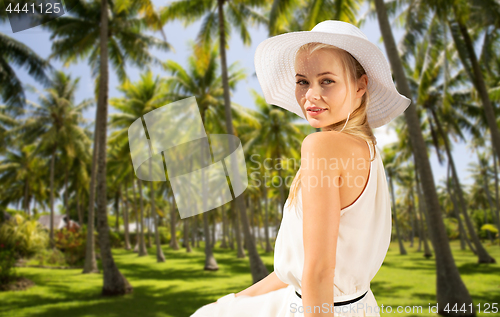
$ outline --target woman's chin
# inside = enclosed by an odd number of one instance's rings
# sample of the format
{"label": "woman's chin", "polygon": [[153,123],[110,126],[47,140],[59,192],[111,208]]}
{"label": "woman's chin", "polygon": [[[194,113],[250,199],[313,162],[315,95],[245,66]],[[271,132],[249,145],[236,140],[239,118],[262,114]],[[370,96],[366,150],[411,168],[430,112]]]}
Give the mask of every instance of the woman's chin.
{"label": "woman's chin", "polygon": [[320,120],[313,118],[309,118],[308,121],[310,125],[314,128],[322,128],[328,125],[321,120]]}

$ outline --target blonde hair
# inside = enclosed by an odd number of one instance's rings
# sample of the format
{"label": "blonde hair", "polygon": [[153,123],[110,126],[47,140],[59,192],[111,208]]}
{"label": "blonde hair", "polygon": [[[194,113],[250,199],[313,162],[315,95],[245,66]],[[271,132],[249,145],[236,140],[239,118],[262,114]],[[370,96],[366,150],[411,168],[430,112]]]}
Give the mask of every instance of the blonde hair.
{"label": "blonde hair", "polygon": [[[351,113],[348,120],[343,120],[328,127],[333,131],[337,131],[361,138],[371,143],[374,155],[371,161],[375,159],[376,150],[375,145],[377,144],[376,139],[370,126],[367,119],[367,109],[369,102],[368,89],[363,96],[359,107]],[[296,56],[300,53],[305,52],[311,54],[315,51],[320,50],[331,50],[337,52],[347,80],[349,93],[351,93],[351,87],[352,83],[357,81],[362,75],[366,73],[362,66],[349,52],[332,45],[316,42],[310,42],[300,47],[297,52]],[[289,199],[291,204],[295,205],[298,188],[300,181],[301,168],[300,167],[290,187]]]}

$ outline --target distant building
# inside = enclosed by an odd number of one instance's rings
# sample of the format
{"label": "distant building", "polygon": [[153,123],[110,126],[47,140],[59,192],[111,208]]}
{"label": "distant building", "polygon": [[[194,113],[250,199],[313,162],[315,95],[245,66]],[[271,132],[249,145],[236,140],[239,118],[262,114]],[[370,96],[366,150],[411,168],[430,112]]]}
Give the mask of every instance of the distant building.
{"label": "distant building", "polygon": [[[144,227],[145,233],[149,227],[152,233],[154,233],[155,232],[153,218],[149,218],[145,217],[144,220]],[[129,219],[129,232],[131,233],[135,233],[137,229],[137,225],[135,221],[136,220],[130,221]],[[120,231],[124,230],[124,225],[120,225]],[[110,228],[114,228],[114,226],[110,225]],[[140,226],[139,224],[139,228],[140,230]]]}
{"label": "distant building", "polygon": [[[54,215],[54,230],[58,230],[67,227],[67,216],[65,215]],[[41,225],[50,230],[50,215],[43,215],[39,217],[38,221]],[[74,228],[79,229],[80,225],[76,222],[70,219],[70,228]]]}

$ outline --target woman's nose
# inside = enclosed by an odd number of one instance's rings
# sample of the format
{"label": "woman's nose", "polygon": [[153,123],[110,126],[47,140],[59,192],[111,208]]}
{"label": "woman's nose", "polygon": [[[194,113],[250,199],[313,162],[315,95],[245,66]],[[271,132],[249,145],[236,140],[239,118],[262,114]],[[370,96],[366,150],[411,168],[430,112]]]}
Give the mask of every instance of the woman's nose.
{"label": "woman's nose", "polygon": [[312,102],[316,101],[320,99],[320,94],[318,90],[319,89],[314,86],[310,86],[306,93],[306,99]]}

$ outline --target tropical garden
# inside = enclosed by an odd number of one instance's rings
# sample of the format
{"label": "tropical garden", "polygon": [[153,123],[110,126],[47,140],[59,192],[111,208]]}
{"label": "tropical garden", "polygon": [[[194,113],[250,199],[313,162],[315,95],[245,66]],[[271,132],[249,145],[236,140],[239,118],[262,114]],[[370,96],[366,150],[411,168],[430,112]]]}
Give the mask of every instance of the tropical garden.
{"label": "tropical garden", "polygon": [[[231,101],[238,83],[252,74],[235,63],[228,64],[228,37],[236,34],[246,46],[251,42],[250,29],[264,27],[269,37],[293,31],[309,30],[323,20],[341,20],[360,26],[368,19],[376,19],[398,91],[413,100],[407,111],[388,125],[398,140],[381,148],[391,194],[393,230],[390,250],[371,287],[379,305],[402,306],[422,305],[423,312],[397,312],[404,316],[450,315],[455,316],[495,315],[500,305],[500,194],[499,185],[500,153],[500,3],[487,0],[400,1],[294,0],[178,0],[159,5],[151,0],[74,0],[75,6],[63,16],[40,25],[51,34],[51,54],[47,60],[13,36],[0,33],[0,303],[0,316],[135,316],[189,316],[198,308],[232,292],[239,292],[272,273],[274,246],[290,184],[298,169],[301,141],[315,130],[292,113],[267,103],[259,92],[252,90],[254,110]],[[180,219],[171,182],[147,182],[136,177],[129,149],[128,128],[140,117],[167,104],[195,96],[207,134],[232,134],[242,140],[249,182],[246,191],[227,204],[191,217]],[[153,52],[176,49],[167,40],[176,33],[163,27],[174,20],[189,24],[202,21],[196,38],[191,40],[185,67],[178,60],[160,60]],[[69,65],[85,60],[93,76],[93,95],[81,101],[75,97],[81,79],[52,65],[53,59]],[[453,148],[464,143],[477,159],[467,168],[473,182],[465,184]],[[448,171],[445,180],[435,179],[429,158],[433,153]],[[15,71],[25,68],[39,87],[25,86]],[[109,98],[110,75],[117,76],[120,96]],[[127,69],[131,65],[142,70],[139,77],[129,76]],[[95,120],[87,121],[82,113],[95,107]],[[395,26],[404,34],[397,43],[393,34]],[[8,14],[0,12],[0,23],[8,23]],[[26,98],[28,89],[38,98]],[[434,312],[427,311],[428,306],[439,306]],[[156,74],[154,69],[161,69],[167,76]],[[50,220],[43,226],[42,217]]]}

